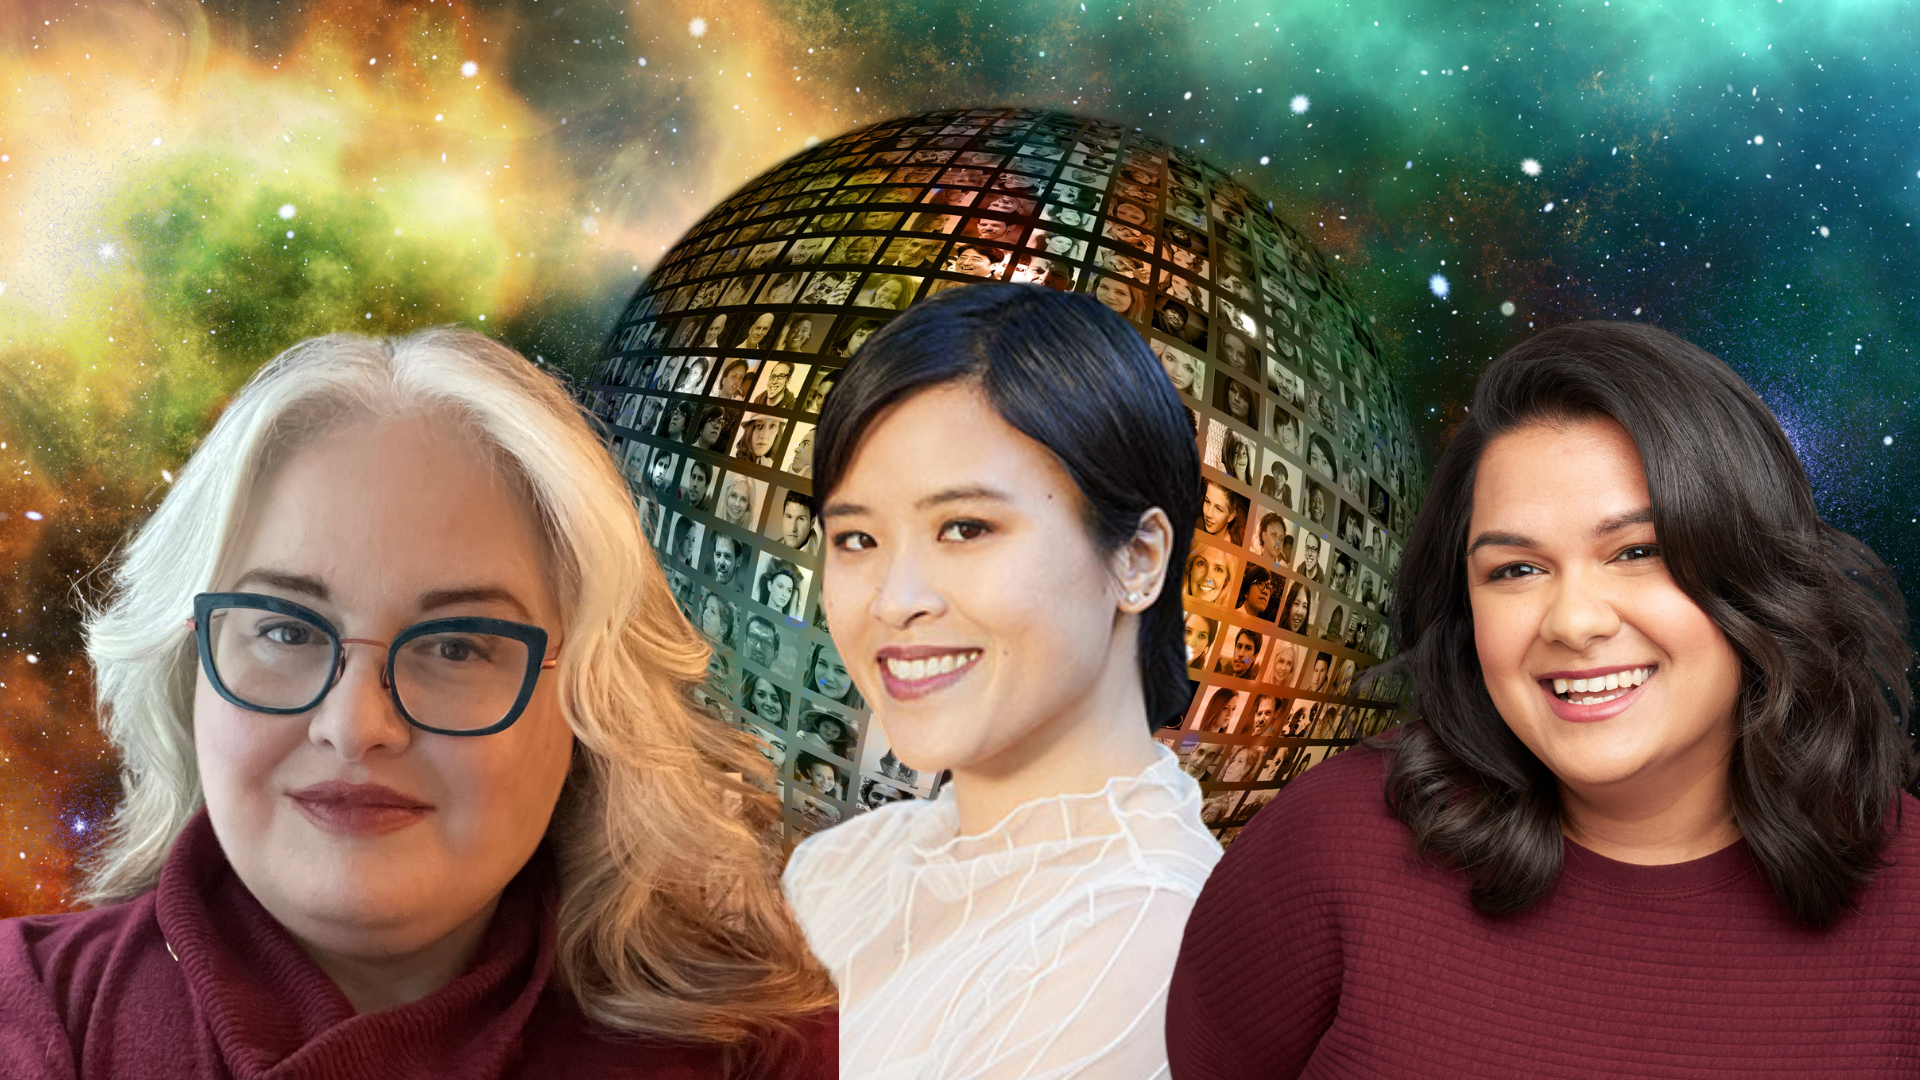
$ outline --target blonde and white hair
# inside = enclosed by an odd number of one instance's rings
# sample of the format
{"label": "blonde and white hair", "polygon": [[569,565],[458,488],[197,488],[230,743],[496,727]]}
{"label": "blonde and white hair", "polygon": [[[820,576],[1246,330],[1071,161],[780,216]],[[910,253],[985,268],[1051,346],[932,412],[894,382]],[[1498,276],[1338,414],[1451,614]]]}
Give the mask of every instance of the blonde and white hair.
{"label": "blonde and white hair", "polygon": [[390,339],[338,333],[302,342],[268,362],[233,398],[160,505],[115,558],[107,601],[86,613],[86,638],[103,725],[120,754],[124,795],[103,849],[90,869],[85,898],[96,903],[126,899],[153,888],[173,841],[204,801],[192,737],[197,648],[185,624],[195,593],[211,590],[263,477],[318,435],[360,421],[421,415],[445,418],[480,443],[526,492],[539,520],[564,625],[557,695],[576,742],[573,763],[547,836],[559,866],[558,969],[588,1016],[620,1030],[742,1049],[795,1037],[798,1019],[833,1005],[832,985],[809,952],[779,890],[772,771],[749,737],[698,711],[688,691],[705,677],[709,649],[681,614],[648,544],[625,483],[598,437],[560,383],[512,350],[475,332],[435,329]]}

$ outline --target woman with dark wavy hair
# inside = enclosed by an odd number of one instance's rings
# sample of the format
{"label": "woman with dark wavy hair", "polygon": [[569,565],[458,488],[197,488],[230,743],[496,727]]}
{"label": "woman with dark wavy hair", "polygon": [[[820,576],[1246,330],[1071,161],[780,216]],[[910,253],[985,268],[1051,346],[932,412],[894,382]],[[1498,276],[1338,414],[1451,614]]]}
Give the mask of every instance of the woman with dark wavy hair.
{"label": "woman with dark wavy hair", "polygon": [[[1239,836],[1203,892],[1186,932],[1168,1011],[1174,1077],[1406,1076],[1886,1076],[1911,1074],[1920,1039],[1920,805],[1900,790],[1913,780],[1905,609],[1888,571],[1864,545],[1822,522],[1796,451],[1759,397],[1724,363],[1666,332],[1633,323],[1580,323],[1543,332],[1512,349],[1485,372],[1416,520],[1398,581],[1400,655],[1382,669],[1409,677],[1415,720],[1307,774]],[[1285,986],[1289,1010],[1245,1010],[1250,989]],[[1286,927],[1250,940],[1247,926]]]}

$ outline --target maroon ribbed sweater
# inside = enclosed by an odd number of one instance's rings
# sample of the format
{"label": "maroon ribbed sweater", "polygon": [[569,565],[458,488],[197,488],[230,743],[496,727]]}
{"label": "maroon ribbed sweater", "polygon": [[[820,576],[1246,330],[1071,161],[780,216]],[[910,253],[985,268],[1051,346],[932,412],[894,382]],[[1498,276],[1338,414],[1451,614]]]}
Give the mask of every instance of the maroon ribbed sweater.
{"label": "maroon ribbed sweater", "polygon": [[[337,988],[233,875],[203,812],[194,818],[170,852],[156,889],[130,902],[78,913],[0,921],[0,1078],[7,1080],[350,1080],[375,1077],[462,1080],[592,1078],[711,1080],[721,1074],[714,1050],[623,1037],[588,1020],[554,979],[554,882],[544,851],[509,885],[470,968],[421,1001],[358,1016]],[[824,1080],[837,1073],[837,1022],[829,1013],[815,1026],[808,1050],[755,1075]]]}
{"label": "maroon ribbed sweater", "polygon": [[1920,1076],[1920,802],[1902,795],[1905,824],[1886,852],[1890,865],[1858,896],[1859,908],[1825,933],[1798,928],[1784,917],[1744,841],[1701,859],[1662,867],[1622,864],[1567,842],[1565,871],[1550,896],[1520,916],[1491,919],[1472,910],[1464,875],[1423,862],[1383,799],[1384,754],[1359,747],[1305,772],[1247,826],[1215,869],[1187,924],[1169,996],[1168,1042],[1174,1080],[1270,1080],[1274,1078],[1627,1077],[1700,1078]]}

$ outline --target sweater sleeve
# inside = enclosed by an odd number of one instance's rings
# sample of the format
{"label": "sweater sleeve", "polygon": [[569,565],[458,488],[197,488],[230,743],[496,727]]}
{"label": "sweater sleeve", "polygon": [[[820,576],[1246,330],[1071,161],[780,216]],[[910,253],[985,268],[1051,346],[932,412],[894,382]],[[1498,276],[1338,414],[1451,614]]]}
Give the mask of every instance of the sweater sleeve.
{"label": "sweater sleeve", "polygon": [[1288,787],[1244,828],[1210,877],[1187,924],[1169,993],[1167,1040],[1173,1080],[1273,1080],[1299,1076],[1334,1017],[1342,984],[1340,848],[1348,841],[1342,824],[1356,798],[1379,800],[1378,765],[1353,752],[1317,766]]}
{"label": "sweater sleeve", "polygon": [[75,1080],[74,1054],[66,1030],[42,979],[27,934],[31,919],[0,920],[0,1075],[13,1080]]}

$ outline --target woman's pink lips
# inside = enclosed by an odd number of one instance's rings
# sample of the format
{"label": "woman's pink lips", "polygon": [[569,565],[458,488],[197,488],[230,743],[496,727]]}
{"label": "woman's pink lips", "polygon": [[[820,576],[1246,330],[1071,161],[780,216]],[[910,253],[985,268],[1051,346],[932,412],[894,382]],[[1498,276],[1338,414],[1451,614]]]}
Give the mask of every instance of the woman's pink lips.
{"label": "woman's pink lips", "polygon": [[1551,680],[1537,681],[1556,716],[1565,721],[1580,723],[1606,720],[1621,714],[1635,703],[1641,691],[1659,673],[1656,668],[1646,682],[1632,688],[1613,700],[1591,705],[1577,704],[1563,700],[1552,691]]}
{"label": "woman's pink lips", "polygon": [[889,696],[896,700],[913,700],[926,696],[953,684],[970,672],[979,663],[976,659],[953,671],[917,680],[901,680],[892,675],[886,662],[889,658],[905,660],[927,659],[949,654],[976,651],[968,649],[945,649],[924,647],[884,648],[877,656],[880,678]]}
{"label": "woman's pink lips", "polygon": [[324,831],[344,836],[376,836],[396,831],[417,823],[433,810],[433,806],[378,784],[351,784],[339,781],[328,781],[287,793],[295,806],[306,818]]}

